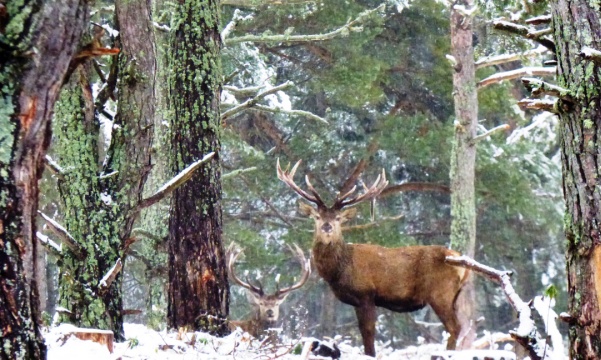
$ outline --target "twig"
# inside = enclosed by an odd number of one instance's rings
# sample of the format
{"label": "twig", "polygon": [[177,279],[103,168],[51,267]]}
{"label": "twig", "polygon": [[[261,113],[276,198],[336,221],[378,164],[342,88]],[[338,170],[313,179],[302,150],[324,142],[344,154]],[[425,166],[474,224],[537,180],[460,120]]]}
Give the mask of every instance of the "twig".
{"label": "twig", "polygon": [[586,46],[582,48],[580,53],[578,54],[585,59],[590,60],[598,64],[601,64],[601,51],[600,51]]}
{"label": "twig", "polygon": [[510,127],[507,123],[502,125],[498,126],[489,130],[482,134],[475,136],[470,142],[474,145],[483,140],[487,138],[493,134],[497,132],[510,129]]}
{"label": "twig", "polygon": [[225,44],[228,45],[245,42],[253,42],[257,43],[274,42],[288,43],[309,42],[329,40],[339,36],[346,36],[351,31],[360,31],[361,29],[354,26],[363,21],[373,13],[384,9],[386,4],[382,4],[376,8],[365,11],[358,15],[358,17],[339,28],[333,31],[323,34],[301,35],[277,34],[279,35],[249,35],[227,39],[226,40]]}
{"label": "twig", "polygon": [[291,81],[286,81],[285,83],[281,84],[270,89],[264,91],[258,94],[254,97],[237,106],[233,108],[228,110],[221,114],[221,120],[222,122],[248,108],[255,106],[257,102],[267,96],[290,87],[294,85]]}
{"label": "twig", "polygon": [[104,276],[100,281],[99,284],[99,294],[102,294],[106,292],[121,270],[122,268],[122,262],[120,258],[119,258],[114,265]]}
{"label": "twig", "polygon": [[526,67],[522,68],[504,72],[494,74],[480,81],[477,85],[478,89],[481,89],[493,84],[499,83],[505,80],[509,80],[523,77],[524,76],[552,76],[556,74],[556,67]]}
{"label": "twig", "polygon": [[500,271],[486,265],[484,265],[466,256],[453,257],[448,255],[444,261],[450,264],[470,269],[478,273],[499,284],[504,292],[510,304],[518,313],[519,323],[518,328],[514,331],[510,331],[510,335],[518,342],[527,349],[531,359],[536,360],[547,359],[548,357],[541,346],[544,342],[538,332],[533,320],[529,304],[523,301],[515,291],[510,281],[511,271]]}
{"label": "twig", "polygon": [[211,152],[203,157],[202,159],[195,162],[190,165],[166,183],[151,196],[141,201],[135,209],[135,213],[139,212],[142,209],[150,206],[158,202],[166,197],[183,184],[193,176],[194,172],[204,164],[214,157],[215,153]]}
{"label": "twig", "polygon": [[54,220],[45,214],[40,211],[38,212],[46,222],[46,224],[54,234],[58,236],[61,240],[63,244],[69,248],[74,254],[77,258],[81,259],[83,256],[83,250],[81,246],[77,242],[74,238],[64,227]]}

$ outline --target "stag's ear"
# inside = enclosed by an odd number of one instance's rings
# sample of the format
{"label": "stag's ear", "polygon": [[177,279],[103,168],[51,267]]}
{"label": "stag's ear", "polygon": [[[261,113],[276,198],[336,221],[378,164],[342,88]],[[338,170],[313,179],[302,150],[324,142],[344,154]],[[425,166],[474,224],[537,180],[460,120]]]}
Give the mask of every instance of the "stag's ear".
{"label": "stag's ear", "polygon": [[303,215],[315,218],[318,214],[314,207],[301,201],[300,203],[299,201],[299,212]]}
{"label": "stag's ear", "polygon": [[355,208],[350,208],[343,210],[340,215],[341,219],[342,224],[343,223],[355,217],[357,213],[357,209]]}

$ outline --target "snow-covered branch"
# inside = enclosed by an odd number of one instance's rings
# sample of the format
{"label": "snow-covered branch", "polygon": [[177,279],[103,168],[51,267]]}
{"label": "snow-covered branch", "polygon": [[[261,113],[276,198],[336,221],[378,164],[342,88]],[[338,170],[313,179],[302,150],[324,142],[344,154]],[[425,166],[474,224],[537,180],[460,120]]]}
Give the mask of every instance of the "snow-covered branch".
{"label": "snow-covered branch", "polygon": [[52,240],[47,236],[39,232],[36,232],[36,236],[37,238],[40,242],[47,250],[53,254],[58,257],[62,256],[62,247]]}
{"label": "snow-covered branch", "polygon": [[485,57],[476,61],[475,65],[477,69],[506,63],[521,60],[526,58],[538,56],[548,50],[542,46],[537,48],[523,53],[509,54],[505,54]]}
{"label": "snow-covered branch", "polygon": [[235,86],[227,85],[225,85],[222,89],[226,90],[231,93],[235,96],[239,96],[246,97],[256,95],[260,90],[264,88],[264,86],[263,85],[243,88],[239,88]]}
{"label": "snow-covered branch", "polygon": [[166,197],[192,177],[194,173],[199,167],[207,162],[214,157],[215,153],[211,152],[203,157],[203,158],[193,163],[166,183],[151,196],[141,201],[136,208],[134,212],[138,212],[142,209],[150,206],[158,202]]}
{"label": "snow-covered branch", "polygon": [[504,292],[511,306],[518,312],[519,324],[516,330],[510,331],[510,335],[527,350],[531,358],[535,360],[550,359],[550,355],[545,350],[545,346],[546,342],[542,339],[535,325],[529,304],[523,301],[515,291],[511,283],[510,278],[513,272],[507,271],[501,271],[480,263],[466,256],[460,256],[458,257],[448,256],[445,261],[451,265],[460,266],[474,271],[499,284]]}
{"label": "snow-covered branch", "polygon": [[487,138],[493,134],[497,132],[510,129],[510,127],[507,123],[502,125],[498,126],[487,131],[481,134],[474,137],[471,141],[471,143],[475,145],[476,144],[481,141]]}
{"label": "snow-covered branch", "polygon": [[113,266],[104,276],[99,282],[98,289],[99,294],[104,294],[102,293],[106,292],[121,270],[122,268],[122,263],[121,259],[117,259],[116,263]]}
{"label": "snow-covered branch", "polygon": [[547,83],[539,79],[535,78],[522,78],[523,83],[533,96],[537,97],[543,95],[549,95],[568,101],[573,102],[573,98],[569,90],[553,84]]}
{"label": "snow-covered branch", "polygon": [[527,98],[519,101],[518,104],[521,108],[526,109],[537,110],[541,110],[546,111],[557,114],[558,112],[557,107],[556,109],[557,100],[548,100],[534,99]]}
{"label": "snow-covered branch", "polygon": [[503,20],[493,20],[493,27],[498,30],[507,32],[519,35],[526,38],[534,41],[548,48],[551,52],[555,53],[555,43],[550,39],[542,36],[542,34],[538,30]]}
{"label": "snow-covered branch", "polygon": [[311,112],[302,110],[290,110],[278,108],[274,108],[262,105],[256,105],[252,108],[262,111],[273,113],[279,113],[286,114],[294,116],[301,116],[321,122],[327,125],[329,125],[327,120]]}
{"label": "snow-covered branch", "polygon": [[382,4],[376,8],[368,10],[361,13],[358,17],[339,28],[330,32],[322,34],[296,35],[287,34],[267,35],[248,35],[226,39],[225,44],[229,45],[246,42],[257,42],[264,43],[268,42],[285,43],[291,43],[306,42],[330,40],[339,36],[345,36],[352,31],[361,31],[360,27],[356,26],[375,12],[384,10],[386,4]]}
{"label": "snow-covered branch", "polygon": [[490,85],[499,83],[505,80],[509,80],[519,78],[526,76],[552,76],[556,74],[556,67],[527,67],[504,72],[494,74],[480,81],[477,86],[479,90]]}
{"label": "snow-covered branch", "polygon": [[65,172],[63,168],[48,155],[46,155],[44,159],[46,167],[55,175],[61,177],[63,176]]}
{"label": "snow-covered branch", "polygon": [[266,90],[258,94],[257,95],[241,104],[234,107],[228,110],[221,114],[221,120],[222,122],[246,109],[250,108],[256,105],[258,101],[259,101],[267,96],[290,87],[294,85],[291,81],[287,81],[284,83],[279,85],[272,88]]}
{"label": "snow-covered branch", "polygon": [[601,51],[600,51],[586,46],[582,48],[580,53],[578,54],[585,59],[590,60],[598,64],[601,64]]}
{"label": "snow-covered branch", "polygon": [[242,18],[241,13],[239,9],[236,9],[233,14],[232,19],[224,28],[221,32],[221,39],[224,44],[225,40],[231,33],[236,27],[238,23]]}
{"label": "snow-covered branch", "polygon": [[533,25],[546,24],[550,23],[552,19],[551,15],[543,15],[531,18],[530,18],[524,21],[528,24]]}
{"label": "snow-covered branch", "polygon": [[66,246],[74,253],[76,257],[81,258],[83,255],[83,250],[81,246],[77,242],[74,238],[64,227],[54,220],[45,214],[40,211],[38,212],[46,222],[46,224],[54,234],[60,238],[62,242]]}

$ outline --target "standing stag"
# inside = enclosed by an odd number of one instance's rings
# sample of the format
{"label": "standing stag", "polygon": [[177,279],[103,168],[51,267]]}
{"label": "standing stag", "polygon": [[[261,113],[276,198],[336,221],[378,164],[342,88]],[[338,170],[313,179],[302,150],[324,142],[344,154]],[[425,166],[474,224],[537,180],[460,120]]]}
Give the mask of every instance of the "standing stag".
{"label": "standing stag", "polygon": [[303,198],[316,205],[316,208],[303,202],[299,204],[301,213],[313,218],[315,226],[312,251],[314,264],[319,274],[329,285],[339,300],[354,307],[363,341],[365,354],[375,356],[374,342],[376,318],[376,306],[383,307],[396,312],[409,312],[421,309],[429,304],[440,319],[450,335],[447,344],[447,349],[454,349],[462,329],[462,323],[455,308],[455,302],[469,274],[468,270],[446,264],[445,257],[460,255],[454,251],[441,246],[411,246],[392,248],[366,244],[348,244],[344,242],[342,234],[342,224],[355,216],[357,209],[349,207],[374,198],[389,184],[383,170],[370,188],[365,187],[363,194],[353,196],[356,186],[345,194],[338,194],[333,206],[328,207],[311,184],[307,175],[305,179],[308,192],[301,189],[292,179],[301,161],[298,161],[290,171],[281,169],[278,158],[276,176]]}
{"label": "standing stag", "polygon": [[246,282],[242,280],[235,274],[234,267],[236,261],[242,252],[238,250],[231,253],[228,260],[228,271],[233,281],[237,284],[247,289],[248,299],[250,304],[253,309],[253,315],[251,319],[238,321],[230,321],[230,329],[234,330],[238,327],[257,338],[264,333],[270,328],[274,327],[279,317],[279,308],[291,291],[298,289],[303,286],[309,277],[311,272],[310,261],[306,259],[302,250],[295,244],[295,249],[289,248],[300,263],[302,268],[300,280],[295,284],[289,287],[283,289],[279,289],[279,282],[276,282],[276,291],[272,294],[265,294],[262,285],[258,281],[258,287],[253,285],[247,280]]}

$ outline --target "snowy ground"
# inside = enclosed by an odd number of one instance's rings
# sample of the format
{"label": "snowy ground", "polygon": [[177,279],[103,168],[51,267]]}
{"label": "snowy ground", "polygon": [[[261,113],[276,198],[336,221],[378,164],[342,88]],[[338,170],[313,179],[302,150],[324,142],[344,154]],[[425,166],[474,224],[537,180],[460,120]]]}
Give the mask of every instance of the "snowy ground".
{"label": "snowy ground", "polygon": [[[158,332],[138,324],[125,324],[125,335],[128,341],[114,344],[114,350],[111,355],[106,346],[89,341],[80,340],[72,336],[64,336],[75,328],[69,325],[63,325],[51,329],[45,336],[48,349],[48,360],[67,360],[71,359],[94,360],[140,359],[175,360],[220,360],[224,359],[247,360],[260,360],[280,359],[285,360],[330,359],[309,354],[307,344],[314,339],[299,339],[287,341],[276,345],[265,344],[238,331],[224,338],[218,338],[201,332],[193,333]],[[430,359],[432,352],[443,351],[443,345],[431,344],[399,350],[395,350],[381,345],[377,346],[378,360],[423,359]],[[341,359],[346,360],[373,360],[373,358],[363,355],[360,348],[351,346],[348,342],[340,341],[338,345],[342,354]]]}

